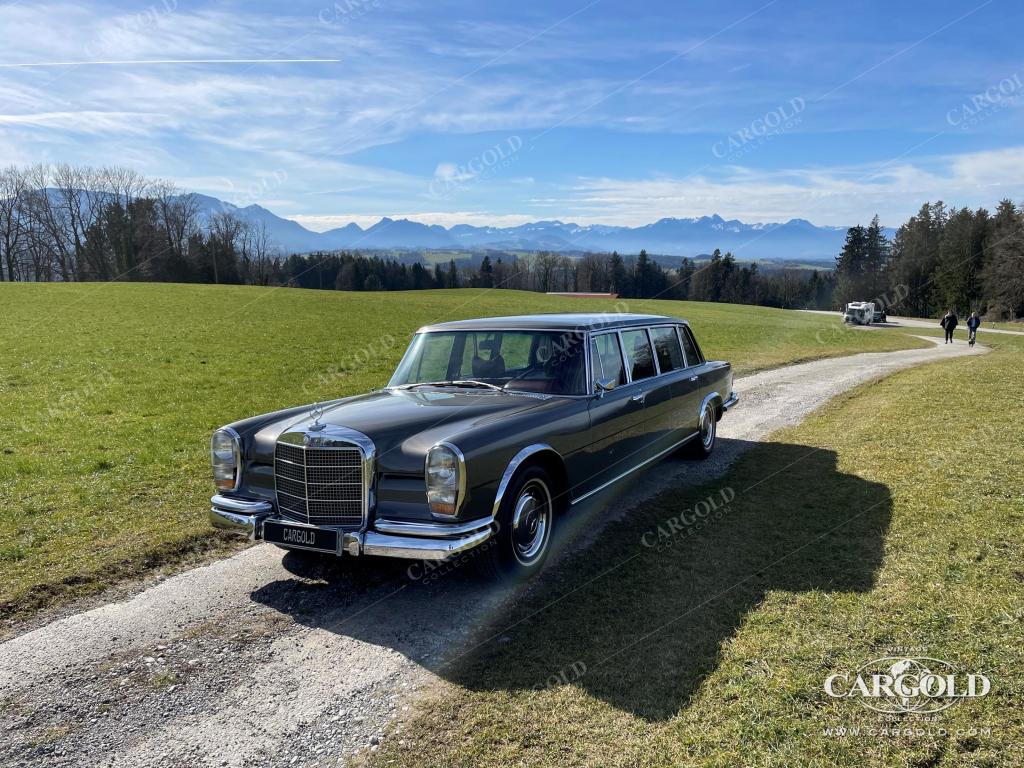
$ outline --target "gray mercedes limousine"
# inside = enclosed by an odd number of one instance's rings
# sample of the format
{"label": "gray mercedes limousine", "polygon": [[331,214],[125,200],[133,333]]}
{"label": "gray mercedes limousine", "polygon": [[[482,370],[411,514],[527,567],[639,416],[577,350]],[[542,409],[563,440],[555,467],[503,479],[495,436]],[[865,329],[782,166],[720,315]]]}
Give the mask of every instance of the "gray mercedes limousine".
{"label": "gray mercedes limousine", "polygon": [[446,322],[417,331],[388,385],[370,393],[283,410],[238,421],[215,431],[210,444],[216,490],[210,513],[213,524],[286,548],[341,555],[370,555],[445,561],[489,541],[483,554],[499,572],[527,575],[540,569],[548,553],[553,529],[563,511],[676,450],[704,459],[715,447],[717,421],[737,402],[730,363],[705,360],[688,322],[670,317],[633,314],[546,314]]}

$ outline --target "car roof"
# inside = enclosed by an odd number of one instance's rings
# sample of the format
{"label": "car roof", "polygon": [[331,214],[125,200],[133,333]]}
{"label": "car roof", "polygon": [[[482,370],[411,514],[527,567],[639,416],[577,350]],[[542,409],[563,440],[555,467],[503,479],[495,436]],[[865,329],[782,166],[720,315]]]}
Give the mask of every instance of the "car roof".
{"label": "car roof", "polygon": [[446,322],[425,326],[419,329],[420,332],[429,332],[463,330],[524,330],[587,331],[634,326],[670,323],[687,324],[685,320],[661,315],[625,313],[544,313],[538,314],[481,318]]}

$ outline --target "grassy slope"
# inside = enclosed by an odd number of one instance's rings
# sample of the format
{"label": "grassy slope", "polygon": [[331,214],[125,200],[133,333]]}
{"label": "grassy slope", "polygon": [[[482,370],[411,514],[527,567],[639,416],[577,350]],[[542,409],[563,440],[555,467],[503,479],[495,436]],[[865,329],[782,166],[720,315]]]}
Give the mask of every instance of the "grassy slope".
{"label": "grassy slope", "polygon": [[[208,433],[225,422],[281,407],[359,392],[385,384],[411,333],[421,324],[446,319],[555,310],[611,310],[613,301],[568,299],[510,291],[446,291],[364,294],[236,287],[125,284],[29,285],[0,284],[0,413],[0,612],[29,608],[58,593],[81,593],[194,549],[219,545],[204,516],[211,489],[207,457]],[[707,355],[733,360],[739,372],[815,357],[915,346],[908,336],[846,332],[830,318],[760,308],[658,301],[628,303],[628,309],[681,315],[692,320]]]}
{"label": "grassy slope", "polygon": [[[700,490],[668,492],[609,529],[593,547],[568,559],[481,637],[496,637],[442,670],[445,688],[373,760],[375,765],[432,766],[521,765],[659,766],[716,765],[1018,766],[1024,764],[1024,649],[1024,496],[1020,483],[1024,454],[1024,395],[1019,384],[1024,340],[1002,338],[989,355],[916,368],[860,388],[747,453],[722,480]],[[825,736],[824,728],[885,726],[855,701],[829,699],[822,690],[827,675],[851,670],[902,647],[984,673],[993,681],[991,695],[946,709],[931,726],[949,734],[916,737],[867,735]],[[722,517],[670,539],[672,546],[658,552],[641,546],[642,535],[726,487],[736,496]]]}

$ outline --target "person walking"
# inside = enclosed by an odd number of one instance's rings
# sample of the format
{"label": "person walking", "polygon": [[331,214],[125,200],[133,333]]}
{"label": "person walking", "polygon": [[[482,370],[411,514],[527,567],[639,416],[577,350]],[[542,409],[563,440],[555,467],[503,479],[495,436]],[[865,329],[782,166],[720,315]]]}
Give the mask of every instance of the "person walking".
{"label": "person walking", "polygon": [[952,309],[947,309],[947,311],[940,321],[940,325],[945,331],[945,343],[953,343],[953,333],[958,323],[958,318]]}
{"label": "person walking", "polygon": [[981,323],[981,320],[977,311],[973,311],[967,321],[967,325],[969,332],[969,346],[975,346],[977,330]]}

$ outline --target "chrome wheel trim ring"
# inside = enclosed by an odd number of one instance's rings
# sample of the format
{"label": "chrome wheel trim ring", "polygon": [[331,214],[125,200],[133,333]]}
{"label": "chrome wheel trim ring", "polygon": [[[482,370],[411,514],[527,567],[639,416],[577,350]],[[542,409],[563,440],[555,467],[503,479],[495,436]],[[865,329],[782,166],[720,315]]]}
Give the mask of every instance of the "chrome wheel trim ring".
{"label": "chrome wheel trim ring", "polygon": [[543,553],[546,547],[551,527],[552,504],[550,491],[544,482],[536,478],[530,480],[520,492],[514,507],[511,524],[511,537],[513,554],[518,562],[525,566],[532,566]]}
{"label": "chrome wheel trim ring", "polygon": [[705,450],[710,450],[714,443],[716,434],[716,425],[714,412],[712,406],[708,404],[702,413],[700,427],[700,434],[702,443]]}

